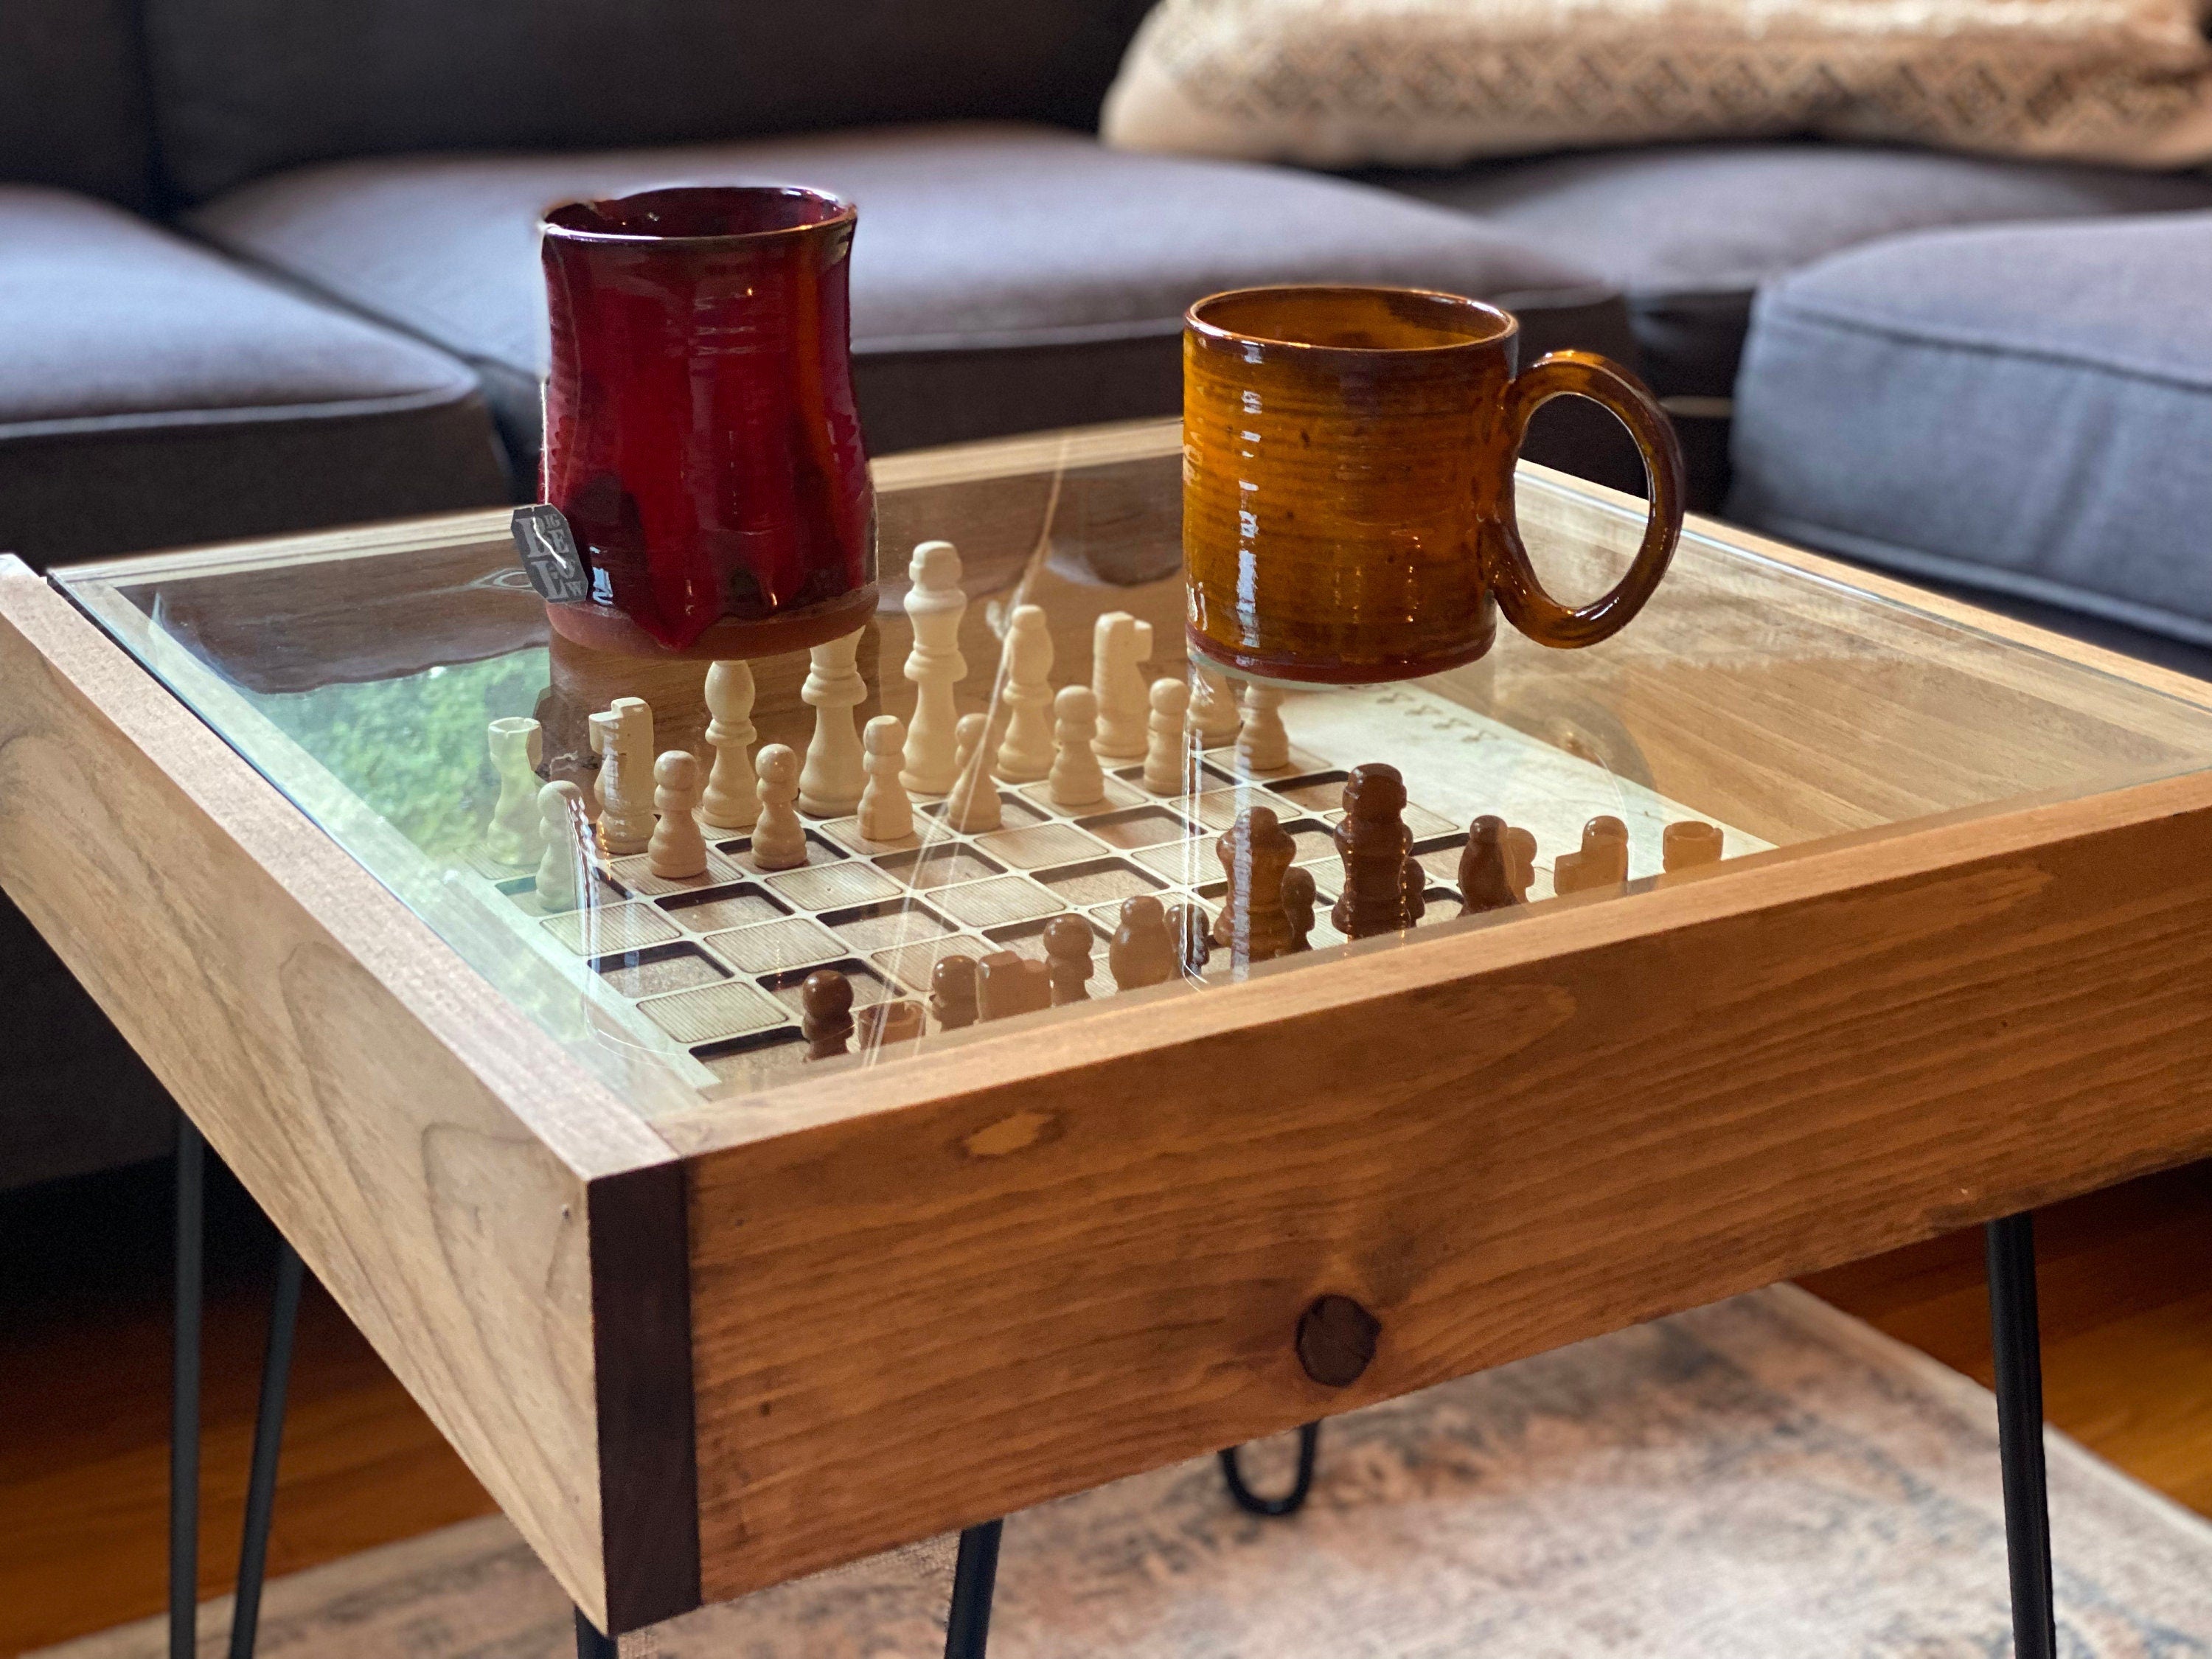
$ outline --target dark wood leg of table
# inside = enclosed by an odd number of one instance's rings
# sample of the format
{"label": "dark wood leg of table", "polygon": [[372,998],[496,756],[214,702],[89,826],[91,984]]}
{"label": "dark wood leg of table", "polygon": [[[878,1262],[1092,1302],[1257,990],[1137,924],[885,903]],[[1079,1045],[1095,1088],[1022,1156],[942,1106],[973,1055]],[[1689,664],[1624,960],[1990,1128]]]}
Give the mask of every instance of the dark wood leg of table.
{"label": "dark wood leg of table", "polygon": [[2023,1213],[1987,1224],[1985,1242],[2015,1659],[2055,1659],[2057,1650],[2049,1528],[2036,1269],[2032,1216]]}
{"label": "dark wood leg of table", "polygon": [[1226,1449],[1218,1454],[1224,1481],[1234,1501],[1247,1512],[1266,1517],[1285,1517],[1302,1510],[1310,1492],[1316,1462],[1321,1424],[1314,1423],[1301,1426],[1298,1461],[1293,1486],[1284,1497],[1265,1499],[1252,1492],[1244,1481],[1238,1460],[1239,1448]]}
{"label": "dark wood leg of table", "polygon": [[959,1543],[945,1649],[945,1659],[985,1659],[1003,1521],[995,1520],[963,1530]]}
{"label": "dark wood leg of table", "polygon": [[577,1659],[617,1659],[618,1648],[616,1639],[601,1633],[580,1608],[574,1613]]}
{"label": "dark wood leg of table", "polygon": [[204,1143],[195,1126],[180,1112],[177,1133],[174,1231],[174,1328],[169,1535],[169,1659],[195,1659],[198,1575]]}

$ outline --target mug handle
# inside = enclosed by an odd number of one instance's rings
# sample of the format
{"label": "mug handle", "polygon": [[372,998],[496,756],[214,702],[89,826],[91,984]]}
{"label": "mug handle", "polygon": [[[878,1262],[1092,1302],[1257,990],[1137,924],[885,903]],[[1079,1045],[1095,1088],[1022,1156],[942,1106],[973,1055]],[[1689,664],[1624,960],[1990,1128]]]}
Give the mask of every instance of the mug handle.
{"label": "mug handle", "polygon": [[1564,648],[1589,646],[1607,639],[1626,625],[1646,603],[1668,568],[1678,542],[1683,518],[1683,462],[1671,421],[1638,379],[1601,355],[1576,350],[1551,351],[1516,377],[1505,391],[1503,416],[1510,453],[1516,461],[1528,422],[1538,409],[1557,395],[1580,395],[1609,410],[1628,429],[1642,456],[1651,501],[1642,542],[1628,571],[1610,592],[1583,607],[1565,606],[1547,593],[1533,569],[1520,533],[1510,483],[1499,541],[1502,567],[1489,573],[1499,607],[1516,627],[1540,645]]}

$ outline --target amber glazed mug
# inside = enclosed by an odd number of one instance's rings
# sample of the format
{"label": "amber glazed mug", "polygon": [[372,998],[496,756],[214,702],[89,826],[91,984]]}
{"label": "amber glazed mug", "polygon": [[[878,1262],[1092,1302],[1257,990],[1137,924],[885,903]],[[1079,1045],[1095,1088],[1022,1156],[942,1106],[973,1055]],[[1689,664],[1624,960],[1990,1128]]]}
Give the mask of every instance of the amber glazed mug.
{"label": "amber glazed mug", "polygon": [[[1594,353],[1554,351],[1516,375],[1516,321],[1507,313],[1469,298],[1414,290],[1338,286],[1232,290],[1198,301],[1185,316],[1184,544],[1189,645],[1203,657],[1245,676],[1304,684],[1371,684],[1434,673],[1480,659],[1493,642],[1497,609],[1536,642],[1562,648],[1595,644],[1620,630],[1650,598],[1670,562],[1682,522],[1681,457],[1670,423],[1648,390],[1630,373]],[[1632,434],[1646,466],[1651,511],[1631,569],[1609,593],[1571,607],[1547,594],[1531,567],[1514,514],[1513,471],[1529,418],[1551,397],[1583,395],[1611,410]]]}

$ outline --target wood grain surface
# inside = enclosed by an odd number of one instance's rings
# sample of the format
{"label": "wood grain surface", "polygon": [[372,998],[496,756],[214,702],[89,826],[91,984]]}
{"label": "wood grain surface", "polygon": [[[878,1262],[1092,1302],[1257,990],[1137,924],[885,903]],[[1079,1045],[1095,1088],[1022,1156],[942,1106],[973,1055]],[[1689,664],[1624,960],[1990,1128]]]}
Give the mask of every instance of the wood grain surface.
{"label": "wood grain surface", "polygon": [[[1199,994],[1162,989],[886,1068],[860,1069],[659,1127],[693,1146],[693,1284],[704,1590],[711,1599],[1620,1326],[2212,1152],[2212,777],[1748,864],[1619,903],[1569,901],[1540,915]],[[1301,1312],[1328,1293],[1354,1297],[1382,1327],[1374,1364],[1341,1391],[1310,1382],[1292,1350]]]}
{"label": "wood grain surface", "polygon": [[13,559],[0,562],[0,881],[188,1111],[580,1603],[599,1619],[605,1611],[586,1209],[590,1182],[668,1161],[666,1146],[495,996],[412,915],[41,580]]}

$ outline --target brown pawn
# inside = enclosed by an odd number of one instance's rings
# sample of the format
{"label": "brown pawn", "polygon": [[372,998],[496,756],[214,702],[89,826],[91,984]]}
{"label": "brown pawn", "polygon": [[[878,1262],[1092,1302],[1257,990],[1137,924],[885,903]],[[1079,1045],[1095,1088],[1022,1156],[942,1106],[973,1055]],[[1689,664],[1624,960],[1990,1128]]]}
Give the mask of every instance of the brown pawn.
{"label": "brown pawn", "polygon": [[1285,916],[1293,935],[1289,952],[1310,951],[1310,935],[1314,926],[1317,892],[1316,879],[1308,867],[1294,866],[1285,875],[1283,890]]}
{"label": "brown pawn", "polygon": [[1511,858],[1507,840],[1511,832],[1503,818],[1486,814],[1473,820],[1457,870],[1462,897],[1461,916],[1509,908],[1525,902],[1524,890],[1516,890],[1511,878]]}
{"label": "brown pawn", "polygon": [[976,963],[979,1016],[984,1022],[1048,1008],[1052,1004],[1051,986],[1047,963],[1038,959],[1024,957],[1009,950],[987,955]]}
{"label": "brown pawn", "polygon": [[1332,912],[1333,923],[1349,939],[1410,928],[1414,919],[1407,906],[1408,880],[1404,869],[1409,860],[1412,836],[1401,817],[1408,799],[1398,769],[1384,763],[1367,763],[1352,769],[1342,791],[1345,816],[1332,832],[1344,866],[1344,890]]}
{"label": "brown pawn", "polygon": [[1406,914],[1409,924],[1419,921],[1425,914],[1426,871],[1416,858],[1408,856],[1402,866],[1401,876]]}
{"label": "brown pawn", "polygon": [[862,1049],[879,1048],[888,1044],[917,1040],[925,1034],[924,1010],[920,1003],[904,1000],[878,1002],[860,1009],[855,1017],[858,1040]]}
{"label": "brown pawn", "polygon": [[1723,855],[1723,833],[1716,825],[1691,819],[1667,824],[1662,836],[1662,869],[1669,873],[1718,862]]}
{"label": "brown pawn", "polygon": [[809,975],[801,986],[802,1031],[809,1045],[808,1060],[821,1060],[844,1055],[854,1024],[852,1015],[854,992],[847,975],[833,969],[820,969]]}
{"label": "brown pawn", "polygon": [[978,996],[975,958],[963,955],[951,955],[939,960],[933,968],[931,978],[930,1010],[944,1030],[957,1030],[975,1023],[978,1017]]}
{"label": "brown pawn", "polygon": [[1046,953],[1051,1006],[1059,1006],[1087,1000],[1094,939],[1089,925],[1080,917],[1066,914],[1053,920],[1044,929],[1042,941]]}
{"label": "brown pawn", "polygon": [[1554,863],[1553,883],[1555,892],[1564,895],[1617,884],[1627,879],[1627,830],[1620,818],[1602,814],[1589,820],[1584,827],[1580,850],[1559,855]]}
{"label": "brown pawn", "polygon": [[1296,842],[1269,808],[1255,807],[1241,813],[1232,829],[1218,839],[1216,852],[1226,875],[1228,889],[1222,912],[1212,932],[1212,943],[1231,949],[1232,963],[1238,965],[1270,960],[1289,950],[1293,935],[1283,907],[1283,884],[1296,853]]}
{"label": "brown pawn", "polygon": [[1534,879],[1534,865],[1539,844],[1534,833],[1523,828],[1513,827],[1506,830],[1504,842],[1508,862],[1507,880],[1516,897],[1525,902]]}
{"label": "brown pawn", "polygon": [[1123,900],[1119,921],[1109,945],[1109,967],[1119,990],[1129,991],[1162,983],[1176,972],[1176,952],[1160,901],[1146,895]]}
{"label": "brown pawn", "polygon": [[1171,945],[1184,973],[1194,974],[1201,971],[1211,958],[1212,945],[1210,935],[1212,920],[1202,905],[1194,902],[1168,905],[1165,908],[1165,921]]}

